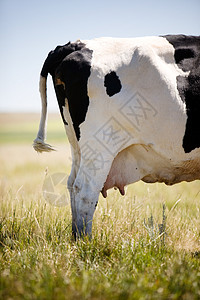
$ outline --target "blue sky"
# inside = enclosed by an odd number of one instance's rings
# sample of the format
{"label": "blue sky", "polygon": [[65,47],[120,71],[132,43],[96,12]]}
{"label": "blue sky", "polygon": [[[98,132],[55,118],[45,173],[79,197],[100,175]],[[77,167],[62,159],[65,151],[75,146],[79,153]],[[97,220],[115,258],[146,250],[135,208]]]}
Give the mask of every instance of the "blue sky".
{"label": "blue sky", "polygon": [[[130,37],[181,33],[185,34],[200,35],[200,0],[176,0],[159,1],[129,0],[114,1],[104,0],[98,1],[60,0],[56,1],[46,0],[0,0],[0,39],[1,43],[0,52],[0,112],[22,112],[26,111],[31,112],[36,112],[40,111],[40,101],[38,89],[38,83],[40,71],[45,58],[50,50],[69,41],[74,41],[78,39],[88,39],[101,36]],[[58,111],[51,80],[48,80],[48,102],[50,111]]]}

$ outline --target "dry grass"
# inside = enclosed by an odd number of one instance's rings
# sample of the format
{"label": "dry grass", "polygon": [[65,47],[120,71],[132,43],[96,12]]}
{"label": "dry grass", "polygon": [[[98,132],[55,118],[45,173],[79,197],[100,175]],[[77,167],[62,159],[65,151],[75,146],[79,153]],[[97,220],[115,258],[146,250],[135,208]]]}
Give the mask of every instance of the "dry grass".
{"label": "dry grass", "polygon": [[[10,143],[1,143],[0,150],[0,199],[1,203],[0,220],[0,299],[7,299],[177,299],[199,299],[200,293],[200,182],[183,183],[170,187],[160,184],[146,184],[141,182],[131,185],[127,188],[126,196],[122,197],[117,191],[110,191],[106,200],[101,197],[94,217],[93,236],[92,241],[84,240],[75,242],[71,240],[71,224],[70,205],[61,208],[52,206],[43,198],[42,187],[47,169],[50,174],[58,172],[70,173],[70,155],[69,144],[55,144],[59,151],[40,155],[32,151],[31,144],[17,143]],[[160,238],[158,225],[163,223],[163,204],[165,204],[166,227],[164,232]],[[147,221],[152,215],[154,228]],[[153,239],[149,231],[155,235]],[[164,235],[165,243],[161,243]],[[145,228],[144,219],[148,226]],[[63,131],[62,124],[59,130]]]}

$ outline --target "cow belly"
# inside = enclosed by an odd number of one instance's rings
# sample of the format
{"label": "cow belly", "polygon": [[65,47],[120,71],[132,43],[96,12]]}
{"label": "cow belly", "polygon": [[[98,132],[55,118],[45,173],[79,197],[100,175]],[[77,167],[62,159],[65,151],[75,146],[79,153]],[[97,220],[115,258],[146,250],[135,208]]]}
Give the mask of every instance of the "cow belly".
{"label": "cow belly", "polygon": [[153,149],[151,145],[148,146],[144,145],[132,145],[121,152],[116,156],[113,162],[102,191],[103,196],[106,197],[107,195],[106,191],[111,188],[114,187],[118,188],[122,195],[124,195],[124,186],[142,179],[146,183],[163,182],[167,184],[167,185],[171,185],[183,181],[192,181],[200,178],[200,159],[194,159],[178,162],[173,162],[170,158],[164,157],[159,154]]}

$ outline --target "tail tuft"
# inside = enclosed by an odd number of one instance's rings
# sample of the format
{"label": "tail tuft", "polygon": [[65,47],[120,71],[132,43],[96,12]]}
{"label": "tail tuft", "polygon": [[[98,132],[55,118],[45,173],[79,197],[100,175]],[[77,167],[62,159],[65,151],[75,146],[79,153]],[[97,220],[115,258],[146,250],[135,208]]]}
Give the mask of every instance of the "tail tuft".
{"label": "tail tuft", "polygon": [[45,142],[46,132],[47,114],[47,101],[46,84],[47,80],[45,77],[41,76],[40,77],[40,91],[42,108],[41,115],[40,123],[38,133],[36,138],[33,143],[33,148],[38,152],[46,152],[55,151],[55,149],[50,145],[46,143]]}
{"label": "tail tuft", "polygon": [[38,153],[47,152],[56,151],[52,146],[46,143],[42,140],[40,138],[36,138],[33,143],[33,147],[35,151],[40,152]]}

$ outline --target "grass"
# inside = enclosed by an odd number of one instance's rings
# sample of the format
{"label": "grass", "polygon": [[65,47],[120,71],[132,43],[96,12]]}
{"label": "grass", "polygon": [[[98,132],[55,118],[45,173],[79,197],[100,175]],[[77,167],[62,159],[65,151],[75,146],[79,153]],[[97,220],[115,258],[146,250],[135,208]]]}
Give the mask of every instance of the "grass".
{"label": "grass", "polygon": [[[42,194],[42,187],[47,169],[50,174],[58,172],[70,172],[70,159],[69,144],[57,139],[58,151],[53,153],[38,155],[31,148],[31,141],[28,134],[28,141],[22,140],[18,134],[15,142],[2,140],[0,147],[0,200],[1,204],[0,217],[0,299],[121,299],[200,299],[200,182],[182,183],[168,188],[163,184],[147,184],[140,182],[129,186],[124,198],[115,191],[110,191],[106,200],[101,197],[94,217],[93,238],[90,242],[87,238],[74,242],[71,238],[71,219],[70,206],[60,207],[55,207],[46,202]],[[16,127],[9,122],[9,129],[18,133],[27,121],[23,118],[23,122]],[[49,117],[50,127],[57,122]],[[61,123],[56,129],[62,133],[63,128]],[[4,120],[4,129],[8,127]]]}

